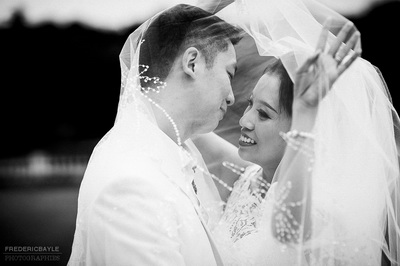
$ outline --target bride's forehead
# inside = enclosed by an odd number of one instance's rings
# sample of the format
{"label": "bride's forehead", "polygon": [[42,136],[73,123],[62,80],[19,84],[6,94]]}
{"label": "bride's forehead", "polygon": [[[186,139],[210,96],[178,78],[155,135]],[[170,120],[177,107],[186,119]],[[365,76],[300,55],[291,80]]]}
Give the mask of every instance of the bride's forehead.
{"label": "bride's forehead", "polygon": [[263,75],[262,76],[257,83],[252,93],[254,98],[259,98],[263,99],[267,98],[271,99],[272,98],[274,99],[278,97],[279,93],[280,85],[280,81],[279,76],[267,73]]}

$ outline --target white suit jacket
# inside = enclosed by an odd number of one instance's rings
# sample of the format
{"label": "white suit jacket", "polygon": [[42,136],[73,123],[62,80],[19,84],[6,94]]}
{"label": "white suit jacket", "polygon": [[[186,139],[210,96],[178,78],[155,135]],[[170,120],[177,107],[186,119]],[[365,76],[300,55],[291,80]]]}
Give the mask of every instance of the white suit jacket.
{"label": "white suit jacket", "polygon": [[[68,265],[173,265],[210,266],[217,265],[216,258],[207,231],[202,222],[203,217],[198,217],[199,207],[191,184],[190,169],[182,169],[178,146],[160,130],[149,122],[142,127],[144,139],[138,140],[136,146],[130,137],[129,128],[116,125],[102,140],[95,149],[91,157],[80,188],[78,204],[78,212],[72,253]],[[156,150],[149,152],[144,144],[158,138]]]}

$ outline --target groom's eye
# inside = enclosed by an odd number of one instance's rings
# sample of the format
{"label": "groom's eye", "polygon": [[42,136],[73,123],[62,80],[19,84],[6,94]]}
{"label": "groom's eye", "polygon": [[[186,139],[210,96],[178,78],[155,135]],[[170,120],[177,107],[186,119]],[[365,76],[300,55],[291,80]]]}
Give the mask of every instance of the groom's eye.
{"label": "groom's eye", "polygon": [[232,73],[228,72],[227,72],[230,79],[231,81],[233,79],[234,75]]}

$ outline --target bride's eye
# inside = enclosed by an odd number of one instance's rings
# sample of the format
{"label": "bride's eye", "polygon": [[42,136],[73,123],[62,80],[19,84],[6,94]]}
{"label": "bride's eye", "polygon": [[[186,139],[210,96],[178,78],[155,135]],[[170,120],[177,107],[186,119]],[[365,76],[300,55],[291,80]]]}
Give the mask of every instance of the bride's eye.
{"label": "bride's eye", "polygon": [[261,109],[257,109],[259,116],[261,120],[271,119],[271,118],[266,112]]}
{"label": "bride's eye", "polygon": [[251,97],[247,99],[248,105],[248,107],[252,107],[253,105],[253,100]]}

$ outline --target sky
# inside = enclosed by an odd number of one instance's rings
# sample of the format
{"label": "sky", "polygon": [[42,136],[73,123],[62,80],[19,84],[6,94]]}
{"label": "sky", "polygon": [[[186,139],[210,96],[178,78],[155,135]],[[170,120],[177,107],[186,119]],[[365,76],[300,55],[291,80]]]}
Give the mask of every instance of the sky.
{"label": "sky", "polygon": [[[8,23],[17,10],[23,13],[27,23],[35,25],[45,22],[54,22],[55,24],[64,25],[74,22],[78,22],[91,27],[109,30],[118,30],[132,24],[137,24],[142,22],[159,11],[179,3],[196,3],[198,0],[0,0],[0,27],[7,27]],[[345,16],[358,17],[376,5],[388,1],[396,1],[394,0],[318,0]]]}

